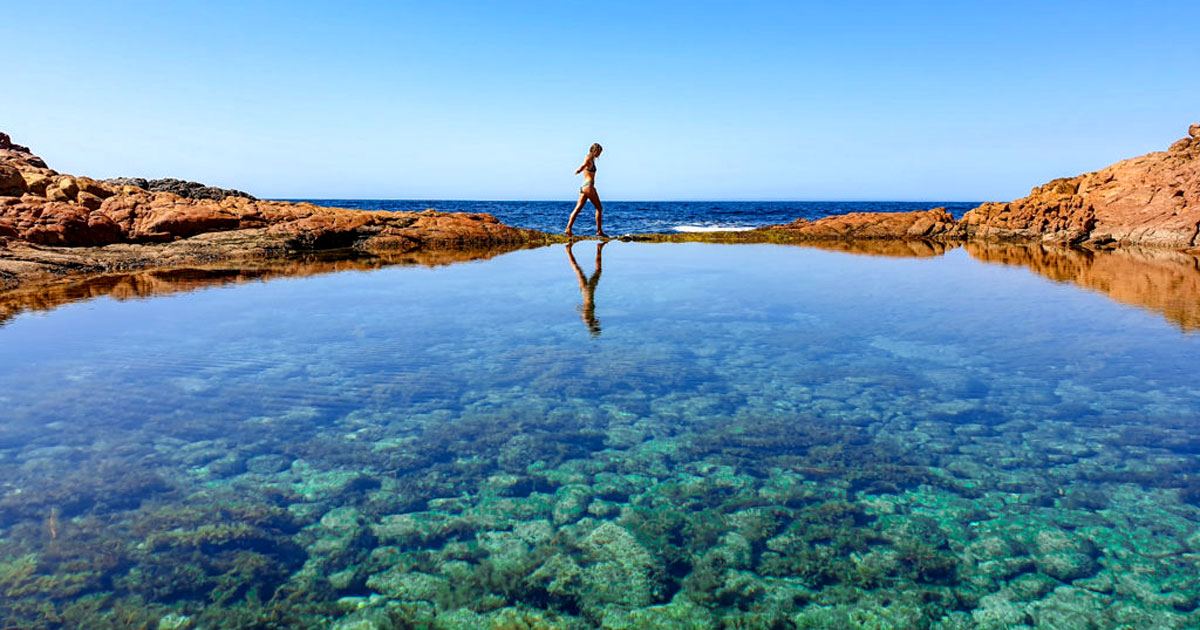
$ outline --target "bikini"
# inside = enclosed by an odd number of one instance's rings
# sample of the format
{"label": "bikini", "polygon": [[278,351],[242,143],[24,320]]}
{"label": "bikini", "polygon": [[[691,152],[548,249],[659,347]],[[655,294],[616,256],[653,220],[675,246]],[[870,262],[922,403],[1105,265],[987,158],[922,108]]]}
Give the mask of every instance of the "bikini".
{"label": "bikini", "polygon": [[[588,187],[594,187],[594,180],[585,180],[583,184],[580,189],[581,193],[585,191]],[[595,163],[593,157],[590,167],[586,167],[585,170],[590,173],[594,176],[596,169]]]}

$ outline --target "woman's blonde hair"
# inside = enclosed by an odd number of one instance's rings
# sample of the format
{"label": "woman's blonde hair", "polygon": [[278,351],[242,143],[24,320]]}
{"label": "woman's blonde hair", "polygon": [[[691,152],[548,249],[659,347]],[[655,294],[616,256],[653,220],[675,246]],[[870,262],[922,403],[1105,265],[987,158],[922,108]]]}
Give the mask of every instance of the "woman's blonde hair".
{"label": "woman's blonde hair", "polygon": [[603,147],[598,143],[594,143],[589,150],[589,155],[594,157],[598,155],[602,151]]}

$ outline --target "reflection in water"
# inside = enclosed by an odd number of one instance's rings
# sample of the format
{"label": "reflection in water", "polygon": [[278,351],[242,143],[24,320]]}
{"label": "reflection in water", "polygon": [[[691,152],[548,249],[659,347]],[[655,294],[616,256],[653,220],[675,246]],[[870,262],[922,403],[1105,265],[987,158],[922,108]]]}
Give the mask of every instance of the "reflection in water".
{"label": "reflection in water", "polygon": [[[1039,244],[1001,244],[972,242],[964,246],[967,252],[978,261],[1025,267],[1042,276],[1058,282],[1068,282],[1103,293],[1115,301],[1147,308],[1163,314],[1168,320],[1189,331],[1200,330],[1200,257],[1177,251],[1130,248],[1102,251],[1064,248]],[[27,287],[0,293],[0,326],[19,313],[30,310],[49,310],[68,303],[106,296],[121,300],[170,294],[215,286],[286,277],[315,275],[344,271],[366,271],[393,265],[435,266],[489,258],[511,251],[507,249],[413,252],[338,259],[318,256],[271,261],[233,261],[200,267],[159,269],[76,278],[58,284]],[[903,258],[941,256],[956,246],[928,241],[871,241],[804,244],[811,247],[854,254]],[[593,335],[600,335],[600,323],[595,314],[594,294],[601,272],[601,253],[604,243],[597,244],[595,273],[589,278],[584,275],[567,245],[568,259],[578,279],[583,300],[581,315]]]}
{"label": "reflection in water", "polygon": [[316,255],[286,259],[229,261],[197,267],[148,269],[130,273],[119,273],[73,278],[65,282],[20,288],[0,293],[0,326],[21,312],[51,310],[65,304],[106,296],[119,300],[136,299],[190,291],[217,286],[288,277],[302,277],[346,271],[368,271],[395,265],[433,267],[490,258],[513,250],[503,249],[418,251],[359,255],[351,258]]}
{"label": "reflection in water", "polygon": [[957,244],[923,240],[898,240],[871,239],[855,241],[843,241],[839,240],[806,242],[803,246],[832,251],[863,255],[903,258],[924,258],[941,256],[956,248]]}
{"label": "reflection in water", "polygon": [[[17,317],[0,335],[0,628],[61,628],[340,628],[739,628],[1040,628],[1200,628],[1200,579],[1194,569],[1200,519],[1199,337],[1039,276],[973,261],[961,252],[922,261],[845,256],[798,247],[628,244],[607,262],[606,309],[619,305],[621,322],[598,344],[563,319],[562,253],[547,248],[432,272],[414,268],[247,285],[132,304],[103,300],[43,317]],[[590,282],[568,252],[589,314],[598,272]]]}
{"label": "reflection in water", "polygon": [[964,247],[972,257],[983,262],[1027,267],[1038,274],[1058,282],[1068,282],[1103,293],[1113,300],[1146,308],[1162,313],[1168,320],[1189,331],[1200,330],[1200,258],[1178,251],[1131,248],[1102,251],[1060,248],[1038,244],[1026,245],[1006,245],[970,243]]}
{"label": "reflection in water", "polygon": [[585,276],[574,256],[572,250],[573,243],[568,243],[565,247],[569,262],[577,278],[583,301],[580,308],[582,318],[593,337],[598,337],[601,332],[600,321],[596,318],[594,298],[596,289],[602,273],[602,250],[607,241],[601,241],[596,244],[595,259],[595,272],[589,277]]}

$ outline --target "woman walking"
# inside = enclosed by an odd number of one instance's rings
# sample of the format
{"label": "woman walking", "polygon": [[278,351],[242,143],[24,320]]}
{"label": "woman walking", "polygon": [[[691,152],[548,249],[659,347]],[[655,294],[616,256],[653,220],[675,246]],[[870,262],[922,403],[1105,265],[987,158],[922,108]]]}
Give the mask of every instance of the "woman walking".
{"label": "woman walking", "polygon": [[564,233],[569,236],[573,236],[572,228],[577,216],[587,201],[591,201],[596,210],[596,234],[603,238],[609,238],[602,229],[602,205],[595,187],[596,160],[601,154],[603,150],[600,144],[594,143],[590,148],[587,156],[575,173],[584,173],[584,180],[580,190],[578,201],[574,209],[571,213]]}

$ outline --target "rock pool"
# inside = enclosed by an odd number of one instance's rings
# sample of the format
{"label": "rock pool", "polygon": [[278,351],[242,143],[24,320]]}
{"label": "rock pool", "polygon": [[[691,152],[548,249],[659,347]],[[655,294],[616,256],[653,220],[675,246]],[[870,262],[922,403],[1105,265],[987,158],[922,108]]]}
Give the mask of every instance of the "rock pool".
{"label": "rock pool", "polygon": [[1200,625],[1200,281],[1195,259],[1181,254],[1069,252],[1029,248],[900,248],[866,255],[782,246],[582,242],[439,266],[391,266],[305,275],[172,274],[102,282],[104,289],[23,296],[0,331],[0,628],[666,629],[1009,629],[1194,628]]}

